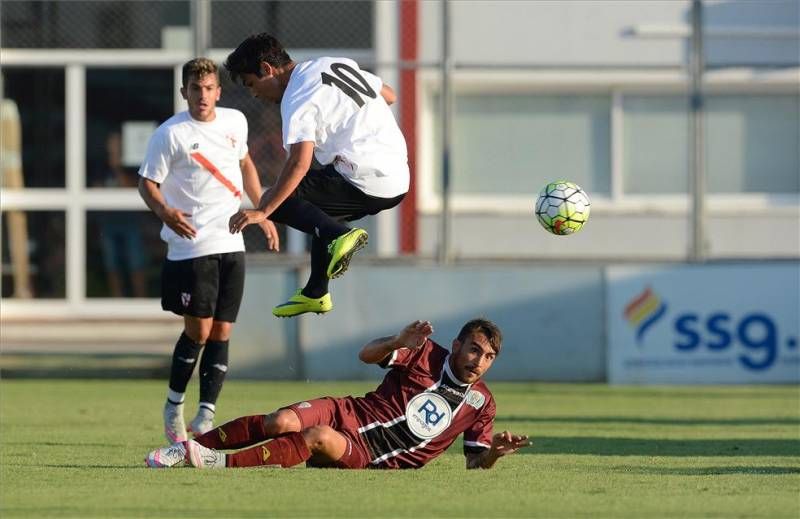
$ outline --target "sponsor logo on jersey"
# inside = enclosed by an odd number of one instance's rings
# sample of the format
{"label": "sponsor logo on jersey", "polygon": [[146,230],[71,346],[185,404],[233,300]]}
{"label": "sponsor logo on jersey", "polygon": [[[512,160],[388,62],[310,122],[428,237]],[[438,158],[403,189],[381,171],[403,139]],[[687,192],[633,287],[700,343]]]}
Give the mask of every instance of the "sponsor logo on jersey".
{"label": "sponsor logo on jersey", "polygon": [[437,391],[449,393],[459,398],[460,399],[464,397],[463,391],[453,388],[445,384],[442,384],[437,390]]}
{"label": "sponsor logo on jersey", "polygon": [[262,446],[262,459],[265,463],[268,460],[271,455],[271,453],[266,446]]}
{"label": "sponsor logo on jersey", "polygon": [[471,390],[467,393],[466,400],[466,404],[476,409],[480,409],[484,405],[485,401],[485,396],[480,392],[476,390]]}
{"label": "sponsor logo on jersey", "polygon": [[221,427],[219,430],[218,428],[218,434],[220,439],[222,443],[226,443],[225,442],[227,438],[227,435]]}
{"label": "sponsor logo on jersey", "polygon": [[416,436],[423,439],[431,439],[436,437],[442,433],[451,423],[453,418],[453,412],[445,398],[438,394],[431,392],[424,392],[413,397],[408,403],[406,407],[406,421],[411,432]]}
{"label": "sponsor logo on jersey", "polygon": [[196,142],[192,144],[191,147],[192,150],[196,150],[199,149],[200,144]]}

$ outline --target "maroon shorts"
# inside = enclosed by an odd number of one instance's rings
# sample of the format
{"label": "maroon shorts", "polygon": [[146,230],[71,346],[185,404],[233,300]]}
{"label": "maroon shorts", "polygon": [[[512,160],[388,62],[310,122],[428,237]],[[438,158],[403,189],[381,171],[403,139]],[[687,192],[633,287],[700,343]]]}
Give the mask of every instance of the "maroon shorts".
{"label": "maroon shorts", "polygon": [[307,465],[317,467],[330,467],[346,469],[361,469],[371,467],[370,461],[369,450],[358,431],[360,426],[352,402],[346,398],[325,397],[296,403],[286,407],[296,413],[301,423],[302,430],[318,425],[327,425],[344,436],[348,443],[347,449],[341,459],[334,462],[324,463],[309,461]]}

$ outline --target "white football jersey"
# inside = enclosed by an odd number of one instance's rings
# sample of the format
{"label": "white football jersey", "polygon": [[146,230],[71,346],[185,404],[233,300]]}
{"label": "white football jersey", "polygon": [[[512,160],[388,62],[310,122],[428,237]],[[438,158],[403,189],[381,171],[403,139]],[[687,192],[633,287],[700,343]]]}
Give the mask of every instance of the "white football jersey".
{"label": "white football jersey", "polygon": [[161,237],[168,245],[167,259],[172,260],[183,260],[212,254],[245,251],[242,233],[230,234],[228,224],[229,218],[239,210],[243,193],[243,180],[239,162],[246,156],[248,125],[245,117],[239,110],[217,107],[215,120],[207,122],[195,121],[187,111],[176,114],[161,125],[149,140],[146,156],[139,170],[139,175],[158,183],[167,204],[192,215],[186,219],[195,227],[197,234],[194,240],[180,237],[166,225],[162,226]]}
{"label": "white football jersey", "polygon": [[409,185],[409,170],[405,140],[388,105],[380,94],[383,83],[379,77],[360,69],[355,61],[345,58],[322,57],[314,60],[298,63],[293,70],[281,103],[283,139],[286,150],[293,144],[306,141],[314,142],[316,160],[323,165],[334,164],[335,169],[349,182],[368,195],[384,198],[392,198],[407,192]]}

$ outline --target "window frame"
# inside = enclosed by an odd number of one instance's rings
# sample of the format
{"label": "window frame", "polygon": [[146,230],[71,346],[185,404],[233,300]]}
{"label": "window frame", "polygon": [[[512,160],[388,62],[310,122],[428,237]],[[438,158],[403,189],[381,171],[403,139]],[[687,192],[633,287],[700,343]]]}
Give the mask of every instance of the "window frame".
{"label": "window frame", "polygon": [[[689,90],[689,77],[685,72],[677,69],[627,70],[602,69],[592,70],[532,68],[521,70],[503,70],[456,66],[452,81],[453,95],[466,94],[579,94],[607,95],[611,98],[610,131],[611,183],[609,195],[592,196],[592,213],[616,216],[643,214],[686,215],[691,211],[691,196],[680,194],[631,195],[623,192],[624,121],[623,102],[625,95],[686,95]],[[419,73],[418,92],[419,107],[418,130],[418,210],[425,215],[439,215],[442,206],[441,197],[435,188],[435,161],[440,160],[440,151],[433,148],[438,112],[434,110],[433,98],[441,91],[441,75],[439,71],[424,70]],[[761,70],[750,68],[708,70],[704,77],[704,92],[709,95],[722,93],[768,95],[773,94],[796,94],[800,86],[800,76],[796,67]],[[718,216],[762,213],[767,210],[789,216],[795,215],[800,203],[800,194],[760,193],[710,194],[706,194],[708,214]],[[458,194],[450,192],[450,210],[455,214],[483,213],[488,214],[526,214],[531,212],[535,193],[499,195]],[[451,170],[458,170],[457,157],[450,156]]]}
{"label": "window frame", "polygon": [[[27,318],[45,315],[51,318],[90,318],[99,316],[120,318],[159,319],[165,316],[156,298],[87,298],[86,282],[87,212],[101,210],[149,210],[135,188],[86,187],[86,71],[90,68],[172,68],[174,77],[173,104],[175,113],[187,109],[178,89],[182,80],[182,65],[195,56],[192,50],[156,49],[3,49],[3,66],[25,68],[47,67],[65,69],[65,188],[29,188],[0,190],[0,211],[15,210],[57,210],[65,213],[65,254],[66,296],[62,299],[32,299],[2,298],[0,318]],[[377,50],[373,49],[289,49],[294,60],[301,61],[327,53],[334,53],[367,63],[374,63]],[[231,49],[209,49],[207,56],[221,64],[226,58]],[[376,11],[382,13],[381,26],[387,23],[385,8]]]}

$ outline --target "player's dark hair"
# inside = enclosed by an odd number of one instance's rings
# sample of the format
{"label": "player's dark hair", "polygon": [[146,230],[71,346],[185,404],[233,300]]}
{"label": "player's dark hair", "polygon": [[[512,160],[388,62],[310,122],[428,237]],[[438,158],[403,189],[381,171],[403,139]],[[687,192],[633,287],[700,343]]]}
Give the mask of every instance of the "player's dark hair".
{"label": "player's dark hair", "polygon": [[481,318],[477,318],[469,321],[463,325],[457,337],[457,341],[462,342],[470,335],[474,333],[481,333],[486,337],[495,354],[499,354],[502,347],[502,333],[497,325],[487,319]]}
{"label": "player's dark hair", "polygon": [[275,67],[280,67],[290,63],[291,59],[279,41],[274,37],[266,33],[262,33],[248,36],[227,58],[224,65],[234,83],[242,74],[251,73],[261,77],[261,62],[266,62]]}
{"label": "player's dark hair", "polygon": [[184,87],[188,86],[189,79],[192,77],[201,78],[209,74],[215,74],[219,80],[218,67],[214,61],[208,58],[200,57],[191,60],[185,63],[182,68],[182,86]]}

